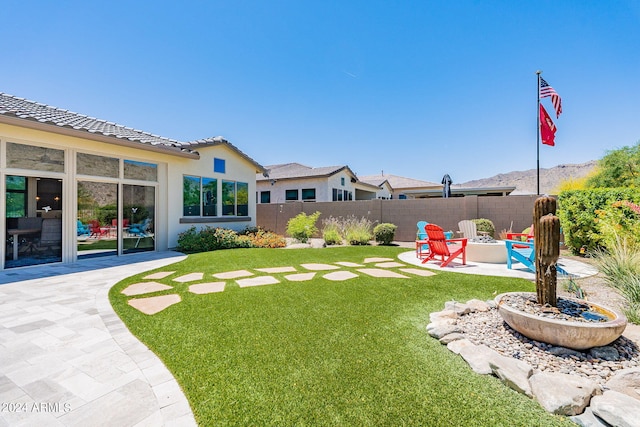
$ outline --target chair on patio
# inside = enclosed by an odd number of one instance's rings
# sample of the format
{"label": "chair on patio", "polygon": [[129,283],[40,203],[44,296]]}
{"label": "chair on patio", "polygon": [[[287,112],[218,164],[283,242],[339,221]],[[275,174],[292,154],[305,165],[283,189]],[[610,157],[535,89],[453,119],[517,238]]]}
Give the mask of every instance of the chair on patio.
{"label": "chair on patio", "polygon": [[[525,267],[532,272],[535,273],[536,270],[535,265],[535,246],[533,240],[525,242],[513,240],[505,240],[505,244],[507,252],[507,268],[512,269],[513,260],[521,263]],[[556,264],[556,271],[560,274],[570,276],[570,274],[559,265]],[[515,233],[519,235],[523,233]]]}
{"label": "chair on patio", "polygon": [[[528,242],[533,242],[534,240],[534,228],[533,223],[529,229],[528,233],[507,233],[507,240],[521,241]],[[527,246],[525,245],[520,245],[519,249],[527,248]],[[513,243],[517,246],[518,248],[517,243]]]}
{"label": "chair on patio", "polygon": [[474,239],[479,237],[479,235],[487,235],[487,232],[481,232],[477,231],[477,226],[475,222],[471,220],[463,220],[458,223],[458,227],[464,238],[470,239]]}
{"label": "chair on patio", "polygon": [[149,233],[149,228],[151,224],[151,218],[146,218],[140,223],[130,225],[128,231],[129,235],[137,237],[137,242],[136,240],[135,248],[137,248],[142,238],[151,236],[155,241],[153,234]]}
{"label": "chair on patio", "polygon": [[454,239],[447,239],[442,228],[434,224],[428,224],[424,227],[428,237],[429,253],[427,257],[421,263],[425,263],[430,260],[440,257],[442,261],[440,266],[441,268],[446,266],[457,257],[462,256],[462,265],[466,265],[466,247],[468,239],[464,238]]}
{"label": "chair on patio", "polygon": [[90,234],[90,231],[88,226],[82,223],[80,219],[78,219],[77,222],[77,236],[86,235]]}
{"label": "chair on patio", "polygon": [[58,218],[46,218],[42,220],[42,227],[39,241],[37,245],[39,251],[54,252],[53,248],[61,249],[62,241],[62,220]]}
{"label": "chair on patio", "polygon": [[426,235],[425,226],[429,223],[425,221],[420,221],[417,223],[416,246],[416,257],[420,259],[427,255],[429,251],[427,242],[428,238],[427,233]]}

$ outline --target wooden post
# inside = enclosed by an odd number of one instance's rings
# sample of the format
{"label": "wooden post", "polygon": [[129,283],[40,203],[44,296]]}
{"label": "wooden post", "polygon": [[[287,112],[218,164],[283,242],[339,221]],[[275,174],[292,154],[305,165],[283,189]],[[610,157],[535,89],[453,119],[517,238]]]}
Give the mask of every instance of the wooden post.
{"label": "wooden post", "polygon": [[534,238],[536,277],[536,287],[538,303],[542,305],[548,304],[552,306],[557,306],[557,298],[556,294],[557,276],[556,264],[559,256],[560,222],[557,216],[555,216],[556,208],[556,199],[546,196],[538,198],[535,202],[533,216]]}

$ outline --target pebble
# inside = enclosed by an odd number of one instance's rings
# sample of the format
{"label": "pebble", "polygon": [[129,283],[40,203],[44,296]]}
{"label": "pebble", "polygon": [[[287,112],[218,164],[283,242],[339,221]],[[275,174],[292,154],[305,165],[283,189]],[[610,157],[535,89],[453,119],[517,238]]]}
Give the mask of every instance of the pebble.
{"label": "pebble", "polygon": [[568,374],[576,374],[594,381],[602,387],[607,380],[618,370],[640,366],[640,350],[633,342],[622,336],[608,346],[615,348],[619,355],[617,360],[609,361],[593,358],[589,353],[572,350],[566,352],[549,350],[559,348],[529,339],[512,329],[505,323],[496,308],[483,312],[473,312],[459,317],[457,321],[458,328],[462,330],[468,340],[477,345],[483,344],[493,349],[504,356],[513,357],[526,362],[536,370],[548,372],[558,372]]}

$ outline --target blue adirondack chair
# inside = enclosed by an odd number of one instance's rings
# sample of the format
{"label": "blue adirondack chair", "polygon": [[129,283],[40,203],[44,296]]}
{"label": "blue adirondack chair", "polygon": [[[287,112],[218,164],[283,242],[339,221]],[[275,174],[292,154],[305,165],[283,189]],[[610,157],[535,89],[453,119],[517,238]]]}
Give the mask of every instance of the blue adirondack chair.
{"label": "blue adirondack chair", "polygon": [[77,223],[77,236],[86,235],[90,234],[90,230],[88,226],[82,223],[78,218]]}
{"label": "blue adirondack chair", "polygon": [[427,243],[428,237],[424,227],[429,223],[424,221],[417,222],[416,247],[416,256],[421,259],[425,255],[429,253],[429,248]]}
{"label": "blue adirondack chair", "polygon": [[[507,252],[507,268],[512,270],[512,264],[513,260],[519,262],[529,270],[535,273],[535,247],[533,241],[521,242],[523,241],[505,240],[505,244]],[[570,276],[570,274],[560,266],[556,264],[556,271],[560,274]]]}

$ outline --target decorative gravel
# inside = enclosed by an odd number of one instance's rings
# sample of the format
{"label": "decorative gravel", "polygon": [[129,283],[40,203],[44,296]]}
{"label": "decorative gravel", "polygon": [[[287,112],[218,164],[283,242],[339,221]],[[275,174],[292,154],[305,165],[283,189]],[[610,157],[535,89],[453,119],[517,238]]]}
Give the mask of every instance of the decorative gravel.
{"label": "decorative gravel", "polygon": [[[585,377],[593,380],[602,386],[616,370],[640,366],[640,351],[634,342],[622,336],[607,347],[596,348],[589,351],[583,352],[555,346],[531,340],[512,329],[504,322],[497,309],[493,308],[485,312],[475,312],[458,317],[457,326],[462,329],[467,339],[477,345],[483,344],[505,356],[523,360],[535,369],[548,372],[557,372]],[[606,349],[608,355],[618,353],[617,360],[606,360],[599,349]]]}

